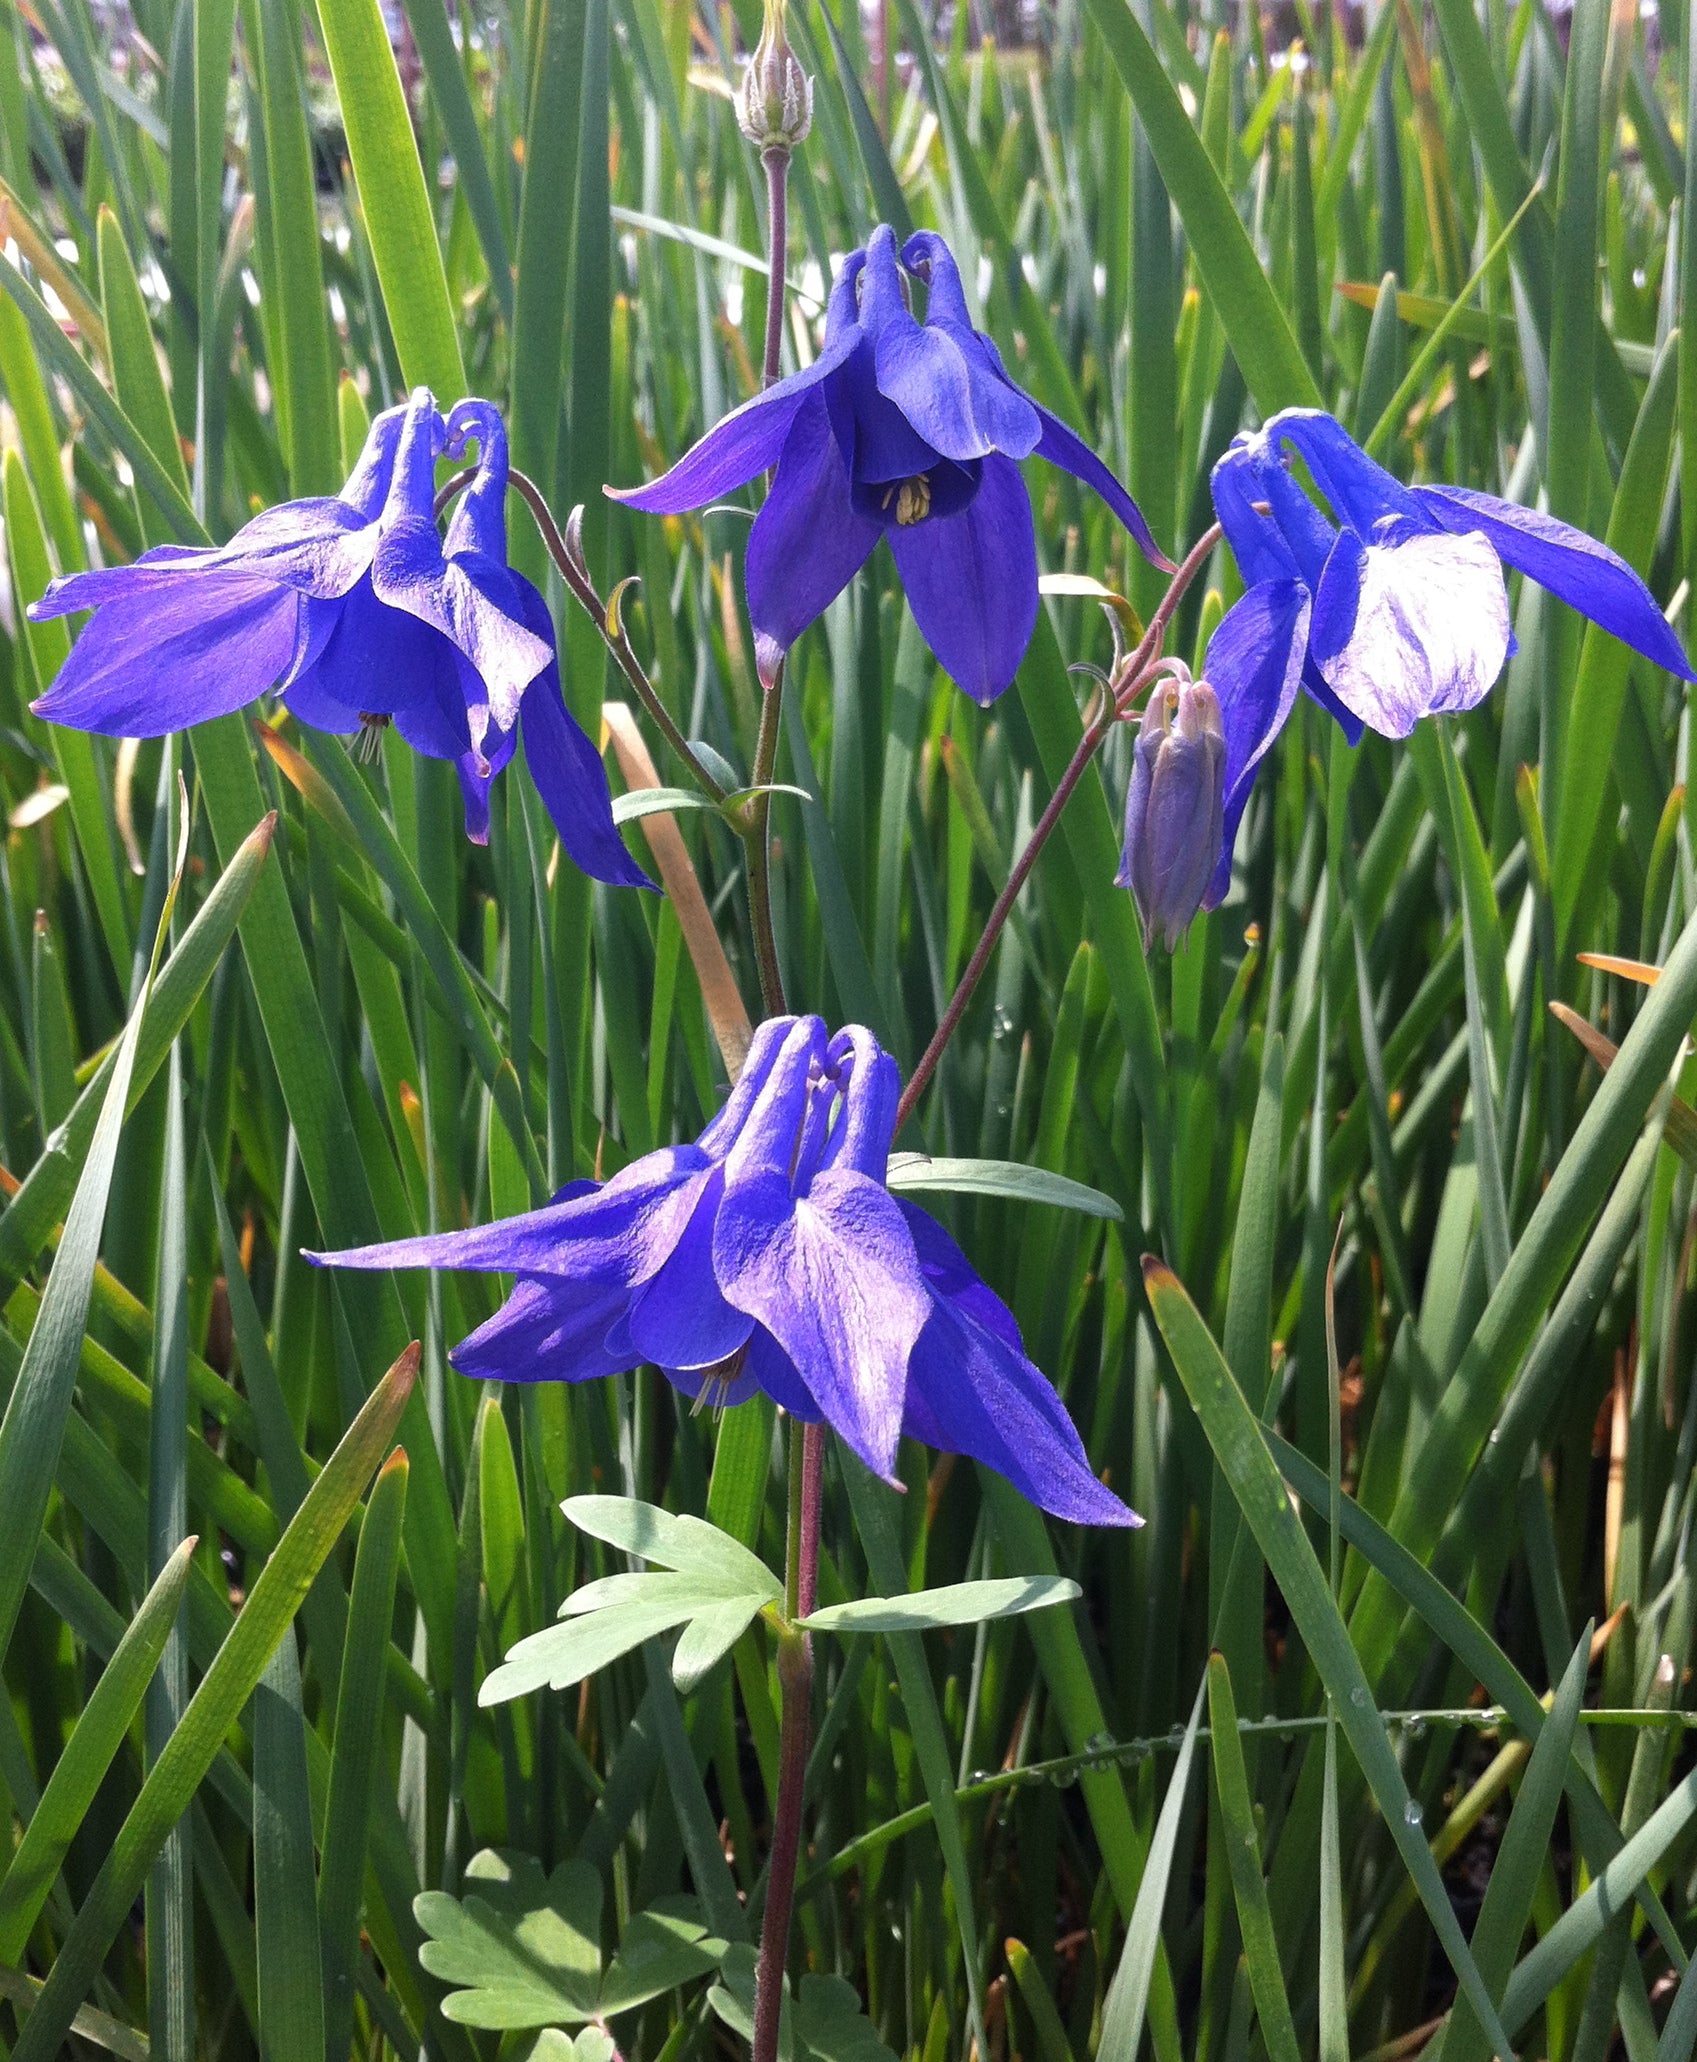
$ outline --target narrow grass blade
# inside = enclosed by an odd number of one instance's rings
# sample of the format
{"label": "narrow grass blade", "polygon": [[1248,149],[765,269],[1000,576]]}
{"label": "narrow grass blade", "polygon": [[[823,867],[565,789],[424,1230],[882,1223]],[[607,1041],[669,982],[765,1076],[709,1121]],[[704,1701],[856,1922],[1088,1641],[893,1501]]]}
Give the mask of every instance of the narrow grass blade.
{"label": "narrow grass blade", "polygon": [[1144,1277],[1156,1320],[1219,1464],[1224,1470],[1326,1687],[1393,1840],[1419,1889],[1430,1922],[1459,1979],[1504,2055],[1511,2052],[1424,1838],[1401,1771],[1374,1706],[1372,1692],[1307,1535],[1294,1516],[1259,1427],[1206,1328],[1177,1277],[1159,1261],[1144,1260]]}
{"label": "narrow grass blade", "polygon": [[1087,0],[1088,10],[1133,101],[1165,185],[1189,237],[1199,271],[1253,395],[1266,415],[1285,405],[1321,406],[1321,397],[1289,323],[1238,214],[1154,48],[1126,0]]}
{"label": "narrow grass blade", "polygon": [[366,1872],[367,1845],[374,1786],[378,1776],[385,1664],[390,1642],[408,1475],[407,1455],[399,1449],[378,1472],[361,1529],[340,1672],[318,1891],[318,1927],[322,1953],[323,2039],[327,2055],[342,2055],[352,2035],[355,1980],[359,1957],[359,1922]]}
{"label": "narrow grass blade", "polygon": [[101,1238],[147,999],[147,986],[127,1025],[100,1103],[100,1112],[36,1321],[0,1425],[0,1655],[9,1647],[48,1505],[75,1384]]}
{"label": "narrow grass blade", "polygon": [[178,1546],[128,1625],[88,1699],[0,1883],[0,1964],[18,1964],[64,1857],[139,1708],[174,1625],[188,1577],[195,1540],[191,1537]]}
{"label": "narrow grass blade", "polygon": [[429,193],[389,35],[377,0],[319,0],[318,15],[336,87],[366,229],[405,380],[428,387],[445,408],[466,392],[465,374]]}
{"label": "narrow grass blade", "polygon": [[1200,1720],[1208,1688],[1206,1677],[1198,1690],[1153,1835],[1116,1972],[1106,1998],[1096,2062],[1136,2062],[1160,1943],[1160,1929]]}
{"label": "narrow grass blade", "polygon": [[1216,1651],[1210,1658],[1207,1681],[1212,1755],[1230,1874],[1255,2008],[1270,2062],[1299,2062],[1300,2052],[1277,1947],[1239,1727],[1236,1701],[1226,1656]]}
{"label": "narrow grass blade", "polygon": [[75,2014],[164,1839],[187,1807],[230,1728],[249,1698],[394,1434],[416,1378],[420,1350],[413,1344],[383,1377],[318,1477],[257,1581],[165,1751],[150,1772],[59,1952],[58,1959],[14,2050],[14,2062],[53,2062]]}
{"label": "narrow grass blade", "polygon": [[[1533,1752],[1493,1867],[1472,1939],[1473,1952],[1492,1995],[1501,1994],[1530,1916],[1539,1872],[1546,1857],[1557,1806],[1569,1773],[1568,1766],[1582,1702],[1591,1649],[1591,1628],[1587,1626],[1577,1645]],[[1454,2010],[1444,2044],[1445,2062],[1489,2062],[1489,2040],[1467,2000],[1461,1999]]]}
{"label": "narrow grass blade", "polygon": [[[140,1030],[131,1070],[125,1113],[133,1109],[187,1022],[249,902],[270,848],[276,817],[267,815],[238,843],[215,889],[196,913],[138,1011]],[[85,1086],[64,1125],[0,1214],[0,1280],[14,1280],[32,1266],[70,1200],[89,1153],[121,1047],[105,1060]]]}
{"label": "narrow grass blade", "polygon": [[253,1696],[255,1929],[257,1945],[259,2022],[266,2054],[278,2056],[315,2056],[325,2049],[324,1989],[316,1915],[312,1830],[298,1656],[293,1628],[285,1626]]}

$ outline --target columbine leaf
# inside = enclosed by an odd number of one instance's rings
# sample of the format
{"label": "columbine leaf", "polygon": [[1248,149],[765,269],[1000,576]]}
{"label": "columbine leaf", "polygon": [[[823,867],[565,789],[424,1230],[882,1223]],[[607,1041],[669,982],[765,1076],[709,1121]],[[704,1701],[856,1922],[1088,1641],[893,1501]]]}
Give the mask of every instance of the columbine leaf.
{"label": "columbine leaf", "polygon": [[759,1611],[764,1601],[745,1596],[726,1600],[699,1613],[686,1625],[673,1652],[671,1671],[675,1687],[684,1694],[693,1689],[721,1657],[728,1652]]}
{"label": "columbine leaf", "polygon": [[[631,1918],[617,1954],[603,1977],[599,1941],[602,1883],[596,1868],[582,1859],[567,1860],[546,1877],[535,1857],[487,1849],[472,1858],[462,1899],[435,1891],[416,1898],[413,1912],[429,1938],[419,1952],[423,1967],[452,1988],[441,2006],[446,2019],[459,2024],[503,2031],[579,2025],[623,2013],[717,1967],[725,1944],[708,1936],[687,1899],[666,1899]],[[605,2034],[591,2027],[574,2042],[534,2043],[530,2054],[539,2062],[606,2062]]]}
{"label": "columbine leaf", "polygon": [[890,1189],[900,1192],[944,1191],[999,1196],[1015,1201],[1046,1204],[1116,1221],[1124,1219],[1121,1207],[1112,1198],[1082,1183],[1042,1168],[1006,1161],[965,1157],[936,1159],[919,1153],[901,1153],[890,1156],[887,1179]]}
{"label": "columbine leaf", "polygon": [[764,1563],[728,1535],[700,1519],[674,1516],[656,1507],[621,1497],[585,1496],[567,1500],[563,1509],[580,1528],[633,1554],[662,1564],[661,1569],[621,1572],[591,1581],[569,1596],[559,1610],[562,1623],[519,1642],[483,1683],[479,1701],[487,1707],[546,1685],[563,1690],[649,1639],[685,1626],[673,1663],[673,1679],[679,1690],[691,1690],[763,1607],[780,1599],[782,1587]]}
{"label": "columbine leaf", "polygon": [[[787,1983],[781,2010],[779,2053],[784,2062],[893,2062],[893,2057],[862,2010],[853,1988],[841,1978],[811,1975],[803,1977],[798,1998],[792,1998]],[[709,2003],[718,2017],[746,2041],[752,2040],[756,1960],[752,1947],[738,1944],[724,1953],[719,1982],[709,1994]]]}
{"label": "columbine leaf", "polygon": [[1068,1578],[1036,1576],[978,1581],[921,1591],[900,1598],[868,1598],[823,1608],[798,1622],[811,1630],[843,1634],[909,1631],[970,1624],[1017,1615],[1070,1601],[1080,1594],[1079,1584]]}
{"label": "columbine leaf", "polygon": [[586,1495],[566,1499],[561,1510],[581,1530],[663,1567],[706,1575],[717,1573],[729,1578],[739,1589],[776,1599],[781,1593],[781,1585],[762,1560],[732,1537],[700,1518],[674,1515],[650,1504],[618,1496]]}
{"label": "columbine leaf", "polygon": [[634,2008],[718,1967],[727,1944],[710,1936],[696,1915],[692,1899],[666,1898],[632,1917],[603,1979],[598,2007],[600,2016],[609,2017]]}

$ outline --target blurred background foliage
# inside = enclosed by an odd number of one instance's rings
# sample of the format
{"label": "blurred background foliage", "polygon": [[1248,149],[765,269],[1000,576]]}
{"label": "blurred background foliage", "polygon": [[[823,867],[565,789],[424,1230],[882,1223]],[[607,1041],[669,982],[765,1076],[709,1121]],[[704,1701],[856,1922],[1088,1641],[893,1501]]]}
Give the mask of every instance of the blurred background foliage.
{"label": "blurred background foliage", "polygon": [[[568,1694],[480,1712],[477,1683],[605,1554],[558,1515],[564,1495],[615,1488],[713,1519],[778,1562],[784,1501],[765,1404],[694,1417],[652,1369],[615,1386],[475,1389],[443,1355],[493,1304],[492,1282],[315,1275],[298,1251],[489,1217],[697,1129],[724,1089],[693,906],[584,883],[519,781],[501,783],[488,849],[465,846],[449,768],[234,718],[140,749],[44,728],[27,710],[67,649],[67,626],[24,619],[50,574],[231,528],[282,496],[334,491],[371,415],[417,383],[506,405],[518,462],[583,519],[586,554],[677,720],[746,779],[758,701],[739,573],[747,510],[643,522],[607,504],[754,389],[764,317],[764,183],[728,100],[759,9],[666,0],[403,1],[6,0],[0,68],[0,499],[9,587],[0,642],[0,1284],[1,2028],[22,2055],[604,2057],[594,2013],[544,2001],[520,2032],[468,2032],[464,1972],[567,1951],[514,1916],[552,1896],[591,1973],[656,1908],[730,1946],[689,1954],[612,2023],[627,2062],[728,2049],[760,1892],[778,1692],[762,1627],[683,1700],[651,1647]],[[1562,2058],[1689,2056],[1697,2026],[1697,1778],[1687,1746],[1696,1432],[1692,1115],[1666,1099],[1697,1004],[1689,717],[1678,686],[1527,589],[1504,687],[1471,718],[1350,753],[1313,707],[1285,731],[1247,817],[1231,896],[1174,958],[1145,958],[1114,870],[1129,734],[1069,807],[904,1148],[1027,1162],[1089,1183],[1121,1221],[995,1197],[935,1197],[1065,1396],[1099,1468],[1151,1521],[1131,1539],[1049,1528],[1003,1484],[909,1446],[900,1500],[830,1468],[822,1601],[997,1573],[1074,1573],[1077,1607],[967,1633],[845,1642],[824,1656],[794,1972],[849,1982],[801,1989],[796,2054],[1133,2059],[1487,2053],[1438,1938],[1457,1921],[1519,2047]],[[1203,531],[1209,465],[1246,420],[1321,399],[1395,468],[1548,503],[1639,565],[1684,633],[1697,543],[1691,37],[1681,3],[1269,5],[794,0],[789,33],[817,84],[814,131],[793,169],[787,363],[811,357],[831,268],[879,219],[941,228],[1010,367],[1119,468],[1175,553]],[[1017,687],[981,713],[936,675],[881,555],[794,656],[774,809],[779,936],[791,998],[916,1058],[1071,745],[1112,634],[1084,578],[1148,613],[1160,586],[1097,503],[1032,467],[1052,596]],[[756,993],[735,837],[701,811],[675,818],[744,1000]],[[621,688],[591,624],[560,607],[569,698],[587,723]],[[1194,658],[1236,587],[1222,556],[1181,613],[1172,648]],[[656,779],[613,709],[615,786]],[[548,561],[514,505],[514,556],[541,580]],[[1205,1675],[1207,1731],[1174,1756]],[[1649,992],[1618,961],[1667,963]]]}

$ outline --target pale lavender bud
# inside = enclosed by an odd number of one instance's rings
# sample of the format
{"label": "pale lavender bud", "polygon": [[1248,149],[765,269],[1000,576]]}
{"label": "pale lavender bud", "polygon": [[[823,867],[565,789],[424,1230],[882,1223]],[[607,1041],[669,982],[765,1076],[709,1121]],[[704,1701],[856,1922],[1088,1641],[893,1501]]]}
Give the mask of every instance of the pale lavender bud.
{"label": "pale lavender bud", "polygon": [[792,150],[804,140],[812,126],[813,84],[786,41],[784,0],[767,0],[762,36],[746,68],[736,102],[739,124],[744,135],[760,150]]}
{"label": "pale lavender bud", "polygon": [[1124,853],[1115,884],[1131,888],[1140,915],[1146,949],[1158,934],[1172,951],[1198,910],[1219,856],[1223,832],[1223,799],[1226,747],[1219,702],[1207,682],[1157,682],[1142,717],[1127,798]]}

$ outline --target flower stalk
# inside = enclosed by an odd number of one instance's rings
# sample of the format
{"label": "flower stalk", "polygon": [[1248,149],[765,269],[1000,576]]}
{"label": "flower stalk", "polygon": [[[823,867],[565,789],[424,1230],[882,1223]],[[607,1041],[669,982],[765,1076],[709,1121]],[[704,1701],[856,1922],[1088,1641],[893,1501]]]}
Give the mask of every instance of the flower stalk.
{"label": "flower stalk", "polygon": [[[792,1422],[789,1432],[790,1499],[786,1532],[785,1629],[780,1636],[778,1666],[782,1703],[779,1773],[756,1977],[753,2062],[777,2062],[784,1979],[801,1840],[806,1771],[810,1747],[813,1666],[810,1636],[794,1624],[814,1608],[825,1427]],[[779,748],[785,668],[781,660],[763,693],[745,840],[751,920],[764,1009],[771,1015],[786,1007],[772,911],[770,867],[770,792]],[[768,184],[768,287],[762,385],[769,389],[779,378],[786,293],[787,181],[792,147],[787,139],[771,136],[760,150]],[[785,57],[782,9],[768,4],[766,31],[749,72],[753,83],[773,37]]]}
{"label": "flower stalk", "polygon": [[914,1112],[962,1018],[1025,883],[1083,775],[1115,724],[1126,716],[1160,667],[1159,653],[1171,619],[1190,584],[1206,563],[1222,535],[1218,524],[1210,526],[1177,569],[1138,646],[1121,665],[1095,716],[1086,726],[1072,758],[1013,867],[930,1042],[904,1086],[898,1110],[897,1130]]}

